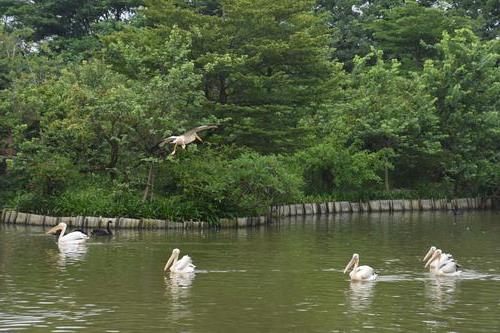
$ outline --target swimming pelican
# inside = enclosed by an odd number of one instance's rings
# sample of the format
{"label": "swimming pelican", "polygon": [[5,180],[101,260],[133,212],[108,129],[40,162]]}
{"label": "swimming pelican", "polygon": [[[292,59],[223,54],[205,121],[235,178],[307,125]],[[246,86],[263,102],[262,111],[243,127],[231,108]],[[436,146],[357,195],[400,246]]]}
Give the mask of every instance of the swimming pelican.
{"label": "swimming pelican", "polygon": [[[429,263],[430,267],[430,270],[434,270],[438,267],[445,263],[445,262],[449,260],[453,260],[453,256],[450,254],[446,253],[442,253],[442,254],[439,261],[433,261]],[[431,258],[437,249],[435,246],[431,246],[427,253],[423,259],[422,261],[426,261],[430,258]]]}
{"label": "swimming pelican", "polygon": [[444,255],[440,249],[437,249],[429,260],[426,264],[425,267],[429,266],[432,262],[436,262],[441,263],[433,269],[431,268],[431,272],[437,275],[452,276],[460,275],[461,271],[459,269],[460,267],[455,261],[454,259],[448,260],[443,260],[442,258]]}
{"label": "swimming pelican", "polygon": [[113,223],[110,219],[107,223],[107,225],[106,230],[100,229],[93,229],[91,233],[92,236],[112,236],[113,234],[110,228],[110,224]]}
{"label": "swimming pelican", "polygon": [[165,139],[157,145],[161,147],[169,143],[174,145],[173,151],[172,151],[171,155],[174,155],[176,151],[177,145],[181,145],[182,148],[185,149],[186,145],[198,139],[202,143],[202,139],[196,133],[202,131],[209,129],[216,128],[218,127],[215,125],[202,125],[204,126],[199,126],[192,129],[179,136],[171,136]]}
{"label": "swimming pelican", "polygon": [[194,268],[197,267],[193,265],[191,259],[188,255],[184,255],[179,261],[178,259],[180,252],[179,248],[178,250],[176,247],[173,251],[164,268],[164,271],[167,271],[170,266],[170,271],[174,273],[190,273],[194,272]]}
{"label": "swimming pelican", "polygon": [[364,265],[358,267],[359,263],[359,255],[356,253],[354,253],[351,260],[347,265],[344,270],[344,275],[352,265],[352,271],[349,273],[351,280],[362,281],[368,281],[375,280],[378,275],[374,271],[372,267]]}
{"label": "swimming pelican", "polygon": [[55,233],[60,230],[61,231],[58,238],[58,243],[79,243],[84,242],[89,238],[87,235],[80,231],[74,231],[69,233],[65,235],[66,230],[67,228],[67,224],[63,222],[61,222],[56,226],[47,231],[47,234],[51,234]]}

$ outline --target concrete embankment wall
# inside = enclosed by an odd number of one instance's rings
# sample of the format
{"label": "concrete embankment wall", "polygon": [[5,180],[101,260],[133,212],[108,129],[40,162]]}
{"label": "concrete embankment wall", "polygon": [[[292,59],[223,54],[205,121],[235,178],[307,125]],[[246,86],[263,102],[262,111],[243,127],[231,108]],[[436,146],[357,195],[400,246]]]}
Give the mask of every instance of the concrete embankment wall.
{"label": "concrete embankment wall", "polygon": [[70,228],[95,229],[105,229],[108,221],[113,221],[111,228],[116,229],[199,229],[208,227],[208,223],[195,221],[173,222],[167,220],[153,219],[140,219],[117,217],[119,218],[75,216],[77,217],[58,217],[41,215],[24,213],[13,210],[3,209],[0,219],[0,222],[19,225],[36,225],[50,227],[62,222],[66,223]]}
{"label": "concrete embankment wall", "polygon": [[[491,209],[494,201],[490,198],[459,198],[453,199],[385,200],[371,200],[367,202],[352,202],[342,201],[315,203],[307,203],[272,206],[266,216],[232,218],[223,218],[219,220],[218,226],[222,228],[259,226],[271,222],[273,218],[327,214],[346,214],[362,212],[426,211],[435,210],[450,210],[454,208],[461,210],[478,209]],[[24,213],[15,210],[3,209],[0,218],[1,223],[21,225],[35,225],[51,227],[59,223],[64,222],[71,228],[91,229],[96,228],[105,228],[108,221],[113,221],[112,229],[202,229],[210,227],[207,222],[193,221],[176,222],[158,219],[138,219],[119,217],[88,217],[84,216],[68,217],[58,217]]]}
{"label": "concrete embankment wall", "polygon": [[493,208],[493,202],[491,198],[459,198],[455,199],[434,199],[400,200],[371,200],[367,202],[348,202],[344,201],[317,203],[311,203],[284,205],[279,205],[271,207],[271,216],[276,217],[280,217],[321,214],[340,214],[360,212],[385,212],[408,211],[418,211],[449,210],[456,209],[460,210],[489,209]]}

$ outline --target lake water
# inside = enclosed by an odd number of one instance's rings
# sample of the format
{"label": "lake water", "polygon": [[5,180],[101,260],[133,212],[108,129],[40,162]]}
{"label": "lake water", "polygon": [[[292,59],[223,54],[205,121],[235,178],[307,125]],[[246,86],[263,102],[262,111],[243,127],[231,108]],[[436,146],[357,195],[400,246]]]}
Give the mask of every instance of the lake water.
{"label": "lake water", "polygon": [[[445,212],[420,212],[401,214],[364,214],[324,216],[282,220],[272,225],[255,229],[188,231],[119,231],[110,239],[91,239],[85,246],[67,249],[59,249],[54,237],[44,234],[43,228],[0,225],[0,331],[59,332],[348,332],[368,331],[379,332],[500,332],[500,214],[496,212],[467,212],[457,217]],[[435,245],[453,254],[464,270],[459,278],[434,277],[424,270],[421,259],[431,245]],[[374,267],[380,276],[375,282],[352,283],[342,271],[354,252],[360,253],[360,262]],[[163,266],[175,246],[192,257],[197,270],[193,276],[163,274]]]}

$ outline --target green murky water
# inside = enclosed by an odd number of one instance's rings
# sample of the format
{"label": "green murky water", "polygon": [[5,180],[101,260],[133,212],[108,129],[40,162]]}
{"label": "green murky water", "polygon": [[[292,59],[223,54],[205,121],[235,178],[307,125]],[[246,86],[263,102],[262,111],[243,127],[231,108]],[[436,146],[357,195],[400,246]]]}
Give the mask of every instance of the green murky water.
{"label": "green murky water", "polygon": [[[61,332],[285,332],[345,332],[370,331],[377,332],[500,332],[500,214],[496,212],[468,212],[455,218],[452,214],[425,212],[409,214],[342,215],[293,219],[269,226],[255,229],[191,232],[159,232],[120,231],[111,239],[92,239],[85,246],[60,250],[53,237],[44,235],[42,228],[30,227],[0,226],[0,331]],[[430,245],[435,245],[454,255],[464,270],[460,278],[435,278],[424,271],[421,258]],[[190,254],[198,270],[191,276],[171,276],[161,271],[173,247],[181,248],[181,254]],[[351,283],[342,271],[354,252],[360,253],[361,263],[371,265],[380,274],[377,282]]]}

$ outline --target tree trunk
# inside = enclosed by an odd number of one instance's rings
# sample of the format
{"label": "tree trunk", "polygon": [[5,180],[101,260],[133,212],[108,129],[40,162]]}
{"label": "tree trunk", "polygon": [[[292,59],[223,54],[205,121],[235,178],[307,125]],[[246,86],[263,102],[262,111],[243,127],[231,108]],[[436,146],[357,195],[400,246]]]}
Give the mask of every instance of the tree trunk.
{"label": "tree trunk", "polygon": [[219,93],[219,102],[222,104],[226,104],[227,100],[227,96],[226,89],[227,89],[226,84],[226,80],[224,76],[220,74],[219,79],[220,88]]}
{"label": "tree trunk", "polygon": [[9,129],[8,134],[7,140],[7,144],[5,149],[5,153],[7,158],[12,158],[14,154],[13,143],[14,142],[13,137],[12,130]]}
{"label": "tree trunk", "polygon": [[155,164],[151,163],[149,170],[147,183],[144,192],[142,201],[145,202],[148,200],[148,196],[151,200],[153,195],[153,193],[152,195],[154,183],[154,165]]}
{"label": "tree trunk", "polygon": [[385,176],[384,178],[385,184],[385,190],[388,191],[389,191],[389,174],[388,167],[386,164],[384,172]]}
{"label": "tree trunk", "polygon": [[0,175],[5,175],[7,172],[7,162],[6,157],[0,157]]}
{"label": "tree trunk", "polygon": [[152,201],[154,196],[154,191],[155,179],[156,173],[154,171],[154,167],[153,170],[150,184],[150,193],[149,200]]}
{"label": "tree trunk", "polygon": [[108,164],[107,168],[109,171],[110,177],[113,181],[116,177],[116,170],[115,170],[118,160],[119,147],[118,143],[114,140],[109,140],[109,143],[111,147],[110,156],[110,160]]}

